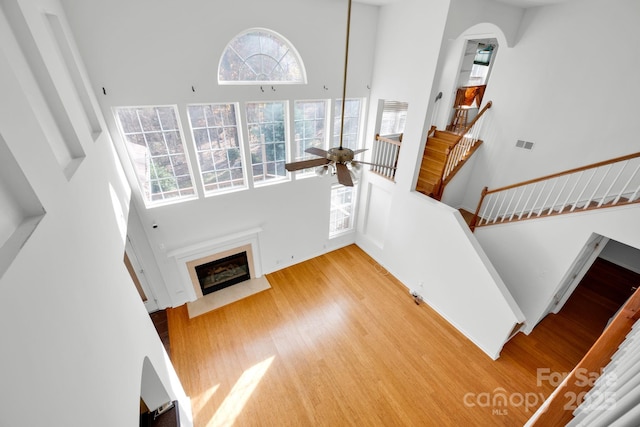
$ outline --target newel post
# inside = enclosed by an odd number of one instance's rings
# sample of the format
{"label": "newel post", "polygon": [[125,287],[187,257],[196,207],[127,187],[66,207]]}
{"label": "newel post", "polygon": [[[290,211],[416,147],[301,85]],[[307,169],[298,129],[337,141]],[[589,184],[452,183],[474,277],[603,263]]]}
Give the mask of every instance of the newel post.
{"label": "newel post", "polygon": [[477,223],[479,213],[485,197],[488,191],[488,187],[485,186],[482,191],[481,193],[481,197],[471,222],[470,224],[470,228],[472,232],[475,230]]}

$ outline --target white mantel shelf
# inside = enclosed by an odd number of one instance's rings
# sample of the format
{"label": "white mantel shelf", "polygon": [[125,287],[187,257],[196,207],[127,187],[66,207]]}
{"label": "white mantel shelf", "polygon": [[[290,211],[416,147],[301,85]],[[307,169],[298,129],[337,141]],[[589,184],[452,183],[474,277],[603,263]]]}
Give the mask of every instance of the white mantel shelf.
{"label": "white mantel shelf", "polygon": [[177,258],[188,256],[206,249],[253,236],[257,236],[263,229],[259,227],[255,227],[250,229],[216,238],[188,246],[175,249],[167,252],[167,256]]}

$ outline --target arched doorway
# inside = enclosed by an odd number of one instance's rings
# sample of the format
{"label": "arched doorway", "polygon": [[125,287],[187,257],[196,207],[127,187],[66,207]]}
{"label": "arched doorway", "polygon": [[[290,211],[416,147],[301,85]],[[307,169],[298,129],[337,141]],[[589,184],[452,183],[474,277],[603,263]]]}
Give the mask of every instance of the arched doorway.
{"label": "arched doorway", "polygon": [[[149,420],[157,420],[159,415],[168,414],[164,417],[169,417],[172,419],[178,419],[177,413],[178,409],[172,400],[148,357],[145,357],[143,363],[140,393],[140,403],[141,425],[155,425]],[[178,425],[176,424],[166,423],[161,425]]]}
{"label": "arched doorway", "polygon": [[464,130],[469,122],[478,114],[489,79],[494,59],[498,49],[498,40],[494,37],[488,38],[470,39],[466,40],[463,57],[458,71],[455,90],[451,97],[453,102],[449,111],[446,130],[453,132],[458,132]]}

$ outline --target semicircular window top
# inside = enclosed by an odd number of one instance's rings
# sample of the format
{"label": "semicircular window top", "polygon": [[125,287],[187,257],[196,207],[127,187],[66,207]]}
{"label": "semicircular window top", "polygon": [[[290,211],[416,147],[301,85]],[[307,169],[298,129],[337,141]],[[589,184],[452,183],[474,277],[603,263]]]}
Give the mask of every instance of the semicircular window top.
{"label": "semicircular window top", "polygon": [[304,65],[298,53],[291,43],[280,35],[270,30],[259,28],[255,28],[245,31],[234,38],[226,47],[221,57],[218,69],[218,84],[306,84],[307,80]]}

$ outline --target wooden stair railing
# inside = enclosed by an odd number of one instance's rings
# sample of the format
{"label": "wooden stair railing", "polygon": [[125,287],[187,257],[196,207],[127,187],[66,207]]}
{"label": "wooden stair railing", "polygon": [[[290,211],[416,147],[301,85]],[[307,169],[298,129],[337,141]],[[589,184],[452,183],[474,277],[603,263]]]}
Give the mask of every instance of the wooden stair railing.
{"label": "wooden stair railing", "polygon": [[442,196],[445,187],[462,167],[475,150],[482,142],[478,136],[482,127],[480,120],[488,109],[492,107],[492,101],[489,101],[479,112],[476,116],[460,134],[458,139],[448,151],[446,158],[445,165],[436,194],[437,199],[440,200]]}
{"label": "wooden stair railing", "polygon": [[[580,410],[580,405],[586,402],[592,406],[585,411],[594,411],[599,415],[609,415],[607,410],[614,408],[620,399],[624,397],[621,393],[613,393],[596,389],[596,396],[590,396],[586,393],[599,384],[594,380],[603,375],[612,375],[607,379],[616,383],[616,373],[610,374],[606,369],[610,363],[613,356],[625,340],[640,317],[640,290],[636,290],[610,322],[601,335],[584,357],[568,375],[526,424],[527,427],[564,426],[574,418],[576,406]],[[639,357],[635,356],[631,363],[637,362]],[[612,425],[611,421],[597,425]],[[617,411],[621,413],[611,415],[623,416],[623,411]],[[611,385],[605,381],[603,386]]]}
{"label": "wooden stair railing", "polygon": [[477,227],[530,219],[635,203],[640,203],[640,152],[580,167],[507,186],[489,190],[484,188],[470,227],[472,231]]}
{"label": "wooden stair railing", "polygon": [[483,142],[478,138],[481,128],[482,118],[487,109],[491,108],[493,102],[488,102],[473,120],[459,133],[440,131],[434,127],[430,129],[425,147],[416,190],[436,199],[440,200],[446,186],[478,147]]}

